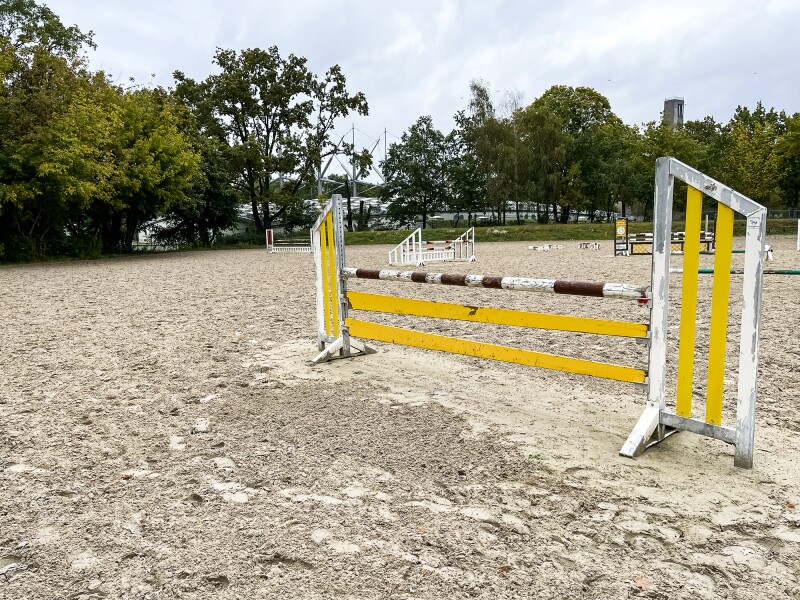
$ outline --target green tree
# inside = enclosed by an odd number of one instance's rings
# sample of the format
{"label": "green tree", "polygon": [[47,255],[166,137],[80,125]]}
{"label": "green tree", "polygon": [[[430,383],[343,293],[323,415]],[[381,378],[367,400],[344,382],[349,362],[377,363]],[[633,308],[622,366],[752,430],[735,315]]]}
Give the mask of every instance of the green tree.
{"label": "green tree", "polygon": [[42,46],[31,52],[29,60],[15,60],[3,83],[0,98],[0,121],[5,125],[0,132],[0,237],[5,238],[4,246],[7,258],[32,259],[52,251],[62,243],[71,212],[84,208],[96,197],[107,198],[111,192],[110,180],[114,166],[109,161],[107,142],[115,126],[116,110],[97,110],[115,95],[102,76],[91,76],[76,63],[52,54]]}
{"label": "green tree", "polygon": [[781,205],[781,193],[780,189],[781,169],[778,151],[778,141],[786,129],[784,113],[778,113],[774,109],[766,110],[759,101],[753,111],[745,107],[738,107],[727,127],[729,140],[723,158],[723,181],[741,193],[770,208]]}
{"label": "green tree", "polygon": [[517,112],[514,117],[523,150],[522,167],[523,178],[528,182],[527,196],[536,202],[537,221],[544,222],[548,221],[547,212],[541,214],[540,205],[547,206],[549,200],[553,201],[555,219],[557,214],[556,209],[564,184],[563,177],[568,137],[563,131],[561,121],[553,112],[532,105]]}
{"label": "green tree", "polygon": [[[318,174],[321,159],[336,150],[330,142],[330,134],[335,120],[352,112],[366,115],[368,108],[362,93],[352,95],[347,92],[345,79],[338,66],[331,67],[321,81],[307,69],[305,58],[290,55],[286,58],[281,57],[276,46],[268,50],[248,49],[240,52],[218,49],[213,60],[221,71],[198,83],[176,70],[176,93],[188,107],[197,113],[206,133],[231,146],[232,163],[240,174],[237,185],[249,202],[257,229],[261,232],[267,229],[291,207],[301,202],[295,194]],[[352,152],[352,148],[344,144],[338,149]]]}
{"label": "green tree", "polygon": [[227,153],[228,147],[215,139],[196,136],[192,140],[192,144],[201,157],[200,169],[186,193],[172,199],[155,236],[159,240],[169,244],[200,244],[207,247],[213,244],[219,237],[222,232],[233,227],[237,221],[240,197],[233,184],[237,174],[231,171]]}
{"label": "green tree", "polygon": [[446,143],[447,151],[446,171],[451,197],[451,209],[458,213],[465,212],[470,226],[476,213],[487,209],[488,185],[488,178],[490,171],[480,153],[484,149],[488,149],[489,145],[484,139],[486,132],[484,125],[490,120],[495,119],[495,110],[491,101],[487,83],[479,80],[472,80],[469,85],[470,95],[467,110],[458,111],[454,118],[456,126],[448,136]]}
{"label": "green tree", "polygon": [[54,253],[68,253],[100,247],[104,252],[128,250],[142,223],[162,213],[174,200],[180,200],[197,172],[198,158],[178,128],[174,104],[163,90],[132,89],[126,91],[111,85],[103,73],[90,73],[79,50],[91,41],[91,34],[84,35],[76,28],[65,28],[50,10],[29,1],[16,1],[0,4],[0,25],[7,37],[0,38],[0,62],[5,76],[0,81],[0,120],[6,126],[0,130],[0,239],[7,259],[31,259]]}
{"label": "green tree", "polygon": [[57,56],[75,58],[85,46],[95,48],[92,32],[84,33],[76,26],[65,27],[57,15],[44,4],[39,4],[32,0],[0,0],[0,38],[4,38],[22,55],[28,55],[36,49],[44,49],[49,53]]}
{"label": "green tree", "polygon": [[118,134],[116,152],[118,170],[114,182],[114,203],[104,205],[99,219],[104,253],[116,250],[130,251],[135,237],[143,224],[166,211],[172,202],[183,201],[199,169],[200,157],[193,149],[189,139],[179,130],[179,116],[170,96],[161,88],[151,89],[142,88],[127,91],[121,96],[122,126]]}
{"label": "green tree", "polygon": [[484,207],[484,201],[486,194],[486,180],[481,172],[474,146],[463,124],[464,117],[463,113],[458,113],[456,117],[457,128],[448,135],[445,142],[446,149],[445,170],[445,175],[451,196],[449,208],[460,216],[462,212],[467,214],[467,225],[471,226],[476,213]]}
{"label": "green tree", "polygon": [[724,157],[730,142],[729,128],[715,121],[714,117],[708,116],[701,120],[687,121],[683,127],[684,132],[704,147],[704,153],[699,163],[691,165],[704,173],[716,179],[720,180],[724,178]]}
{"label": "green tree", "polygon": [[445,136],[434,127],[431,116],[422,116],[402,135],[400,142],[393,144],[389,147],[386,159],[382,163],[382,170],[386,179],[383,198],[390,201],[388,212],[389,218],[400,223],[412,224],[417,216],[421,216],[423,229],[427,224],[428,216],[433,212],[441,209],[445,204],[447,188],[445,173],[446,165],[446,153]]}
{"label": "green tree", "polygon": [[781,179],[781,184],[785,192],[789,205],[795,209],[800,208],[800,113],[796,113],[786,119],[786,130],[777,143],[776,151]]}
{"label": "green tree", "polygon": [[475,145],[475,149],[482,174],[486,183],[486,199],[487,205],[504,223],[506,214],[508,200],[516,196],[517,173],[514,169],[517,167],[516,140],[513,125],[509,119],[488,118],[479,128]]}
{"label": "green tree", "polygon": [[636,201],[642,185],[637,179],[633,166],[638,145],[638,139],[636,130],[619,121],[613,120],[607,123],[594,126],[584,134],[588,141],[587,145],[590,151],[585,154],[581,164],[585,172],[584,180],[587,197],[587,207],[591,220],[599,209],[604,211],[608,221],[619,203],[623,216],[628,205]]}
{"label": "green tree", "polygon": [[[523,186],[520,177],[520,147],[515,123],[509,114],[501,116],[492,101],[487,82],[473,80],[470,84],[470,99],[468,105],[469,114],[458,113],[456,134],[462,139],[463,150],[475,158],[465,163],[464,167],[475,170],[462,172],[462,184],[473,185],[472,195],[483,194],[484,202],[476,202],[473,207],[491,211],[501,222],[505,222],[509,199],[516,201],[517,213],[519,218],[519,200]],[[513,114],[517,107],[519,99],[517,95],[508,93],[504,105],[507,113]]]}
{"label": "green tree", "polygon": [[[642,183],[641,197],[642,203],[642,213],[647,219],[653,201],[655,170],[655,163],[657,158],[665,156],[671,156],[689,165],[697,165],[702,163],[707,152],[702,143],[690,136],[684,129],[671,127],[666,121],[653,121],[646,124],[640,138],[633,167],[637,177]],[[678,181],[675,186],[675,207],[680,208],[685,207],[685,186]]]}
{"label": "green tree", "polygon": [[[94,115],[85,109],[89,99],[104,83],[89,74],[79,53],[85,45],[93,47],[90,34],[84,34],[76,27],[65,27],[51,10],[30,0],[0,0],[0,123],[0,202],[0,255],[7,259],[32,259],[65,243],[65,220],[72,203],[84,201],[87,196],[103,188],[103,167],[93,163],[91,143],[95,133],[102,142],[105,121],[114,115]],[[68,123],[78,118],[83,120],[83,130],[75,133],[75,139],[81,142],[78,148],[68,149]],[[68,160],[72,170],[59,171],[59,163]]]}
{"label": "green tree", "polygon": [[586,87],[575,87],[556,85],[545,91],[533,104],[537,109],[546,110],[556,115],[562,123],[563,131],[574,138],[576,138],[594,126],[619,120],[611,109],[608,99],[592,88]]}
{"label": "green tree", "polygon": [[777,135],[782,135],[785,130],[785,122],[786,116],[783,111],[778,112],[773,108],[766,110],[762,102],[758,101],[756,105],[755,109],[751,110],[747,107],[737,106],[729,126],[731,126],[735,123],[741,124],[745,131],[752,134],[758,126],[770,125],[775,131]]}
{"label": "green tree", "polygon": [[594,177],[593,171],[596,167],[593,144],[596,129],[604,125],[617,125],[622,123],[611,109],[609,100],[592,88],[557,85],[550,88],[540,97],[533,102],[533,106],[538,110],[550,112],[559,119],[565,138],[565,159],[561,168],[560,196],[551,199],[555,213],[560,203],[559,222],[566,223],[572,210],[591,207],[592,191],[588,183]]}
{"label": "green tree", "polygon": [[768,207],[774,207],[780,204],[780,194],[779,183],[781,176],[777,143],[778,139],[775,125],[769,122],[761,122],[750,124],[734,120],[730,127],[730,144],[725,155],[725,183],[739,192]]}

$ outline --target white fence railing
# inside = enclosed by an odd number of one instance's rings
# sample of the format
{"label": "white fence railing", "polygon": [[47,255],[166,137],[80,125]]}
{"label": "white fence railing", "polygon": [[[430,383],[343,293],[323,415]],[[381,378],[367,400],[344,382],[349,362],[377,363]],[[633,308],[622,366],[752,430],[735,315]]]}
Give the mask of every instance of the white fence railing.
{"label": "white fence railing", "polygon": [[286,239],[276,240],[274,234],[274,230],[270,229],[266,233],[266,237],[267,249],[269,253],[312,253],[313,249],[311,235],[308,240],[298,239]]}
{"label": "white fence railing", "polygon": [[441,262],[452,261],[475,262],[475,237],[474,226],[452,240],[432,240],[426,241],[422,239],[422,229],[418,228],[393,249],[389,252],[389,265],[423,265],[428,262]]}

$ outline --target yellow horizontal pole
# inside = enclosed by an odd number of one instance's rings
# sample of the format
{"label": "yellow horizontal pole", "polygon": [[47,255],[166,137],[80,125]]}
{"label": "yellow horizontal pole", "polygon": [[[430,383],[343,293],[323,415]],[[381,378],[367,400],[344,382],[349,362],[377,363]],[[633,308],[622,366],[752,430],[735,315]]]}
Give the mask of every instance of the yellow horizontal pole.
{"label": "yellow horizontal pole", "polygon": [[504,325],[635,338],[644,338],[647,334],[646,324],[548,314],[497,308],[471,306],[349,291],[347,296],[353,309],[402,315],[449,319],[481,323]]}
{"label": "yellow horizontal pole", "polygon": [[644,383],[646,376],[645,371],[628,367],[548,354],[462,339],[421,332],[348,318],[344,320],[351,336],[366,339],[489,359],[621,381],[636,383]]}

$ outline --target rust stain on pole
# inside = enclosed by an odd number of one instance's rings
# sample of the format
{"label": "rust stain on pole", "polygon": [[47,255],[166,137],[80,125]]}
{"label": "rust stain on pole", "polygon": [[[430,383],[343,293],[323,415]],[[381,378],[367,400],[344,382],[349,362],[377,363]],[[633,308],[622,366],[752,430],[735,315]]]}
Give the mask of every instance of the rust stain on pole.
{"label": "rust stain on pole", "polygon": [[448,274],[446,273],[441,275],[441,284],[445,285],[466,286],[466,275]]}
{"label": "rust stain on pole", "polygon": [[503,277],[495,276],[485,276],[482,281],[482,287],[487,288],[502,289],[502,281]]}
{"label": "rust stain on pole", "polygon": [[380,279],[380,271],[373,269],[366,269],[360,268],[356,270],[356,277],[362,279],[373,279],[377,280]]}
{"label": "rust stain on pole", "polygon": [[560,294],[578,295],[596,297],[604,297],[604,284],[600,283],[573,281],[566,281],[556,280],[554,284],[554,293]]}

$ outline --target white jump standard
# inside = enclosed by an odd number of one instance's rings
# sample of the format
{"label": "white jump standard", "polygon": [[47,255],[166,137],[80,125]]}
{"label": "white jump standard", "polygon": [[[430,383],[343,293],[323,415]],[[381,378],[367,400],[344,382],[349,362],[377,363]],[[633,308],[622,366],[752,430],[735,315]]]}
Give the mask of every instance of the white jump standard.
{"label": "white jump standard", "polygon": [[270,229],[266,231],[266,237],[267,249],[269,253],[313,253],[313,241],[311,235],[308,240],[302,239],[276,239],[274,235],[274,230]]}
{"label": "white jump standard", "polygon": [[426,241],[422,240],[422,229],[418,228],[393,249],[389,252],[389,265],[411,265],[422,266],[426,263],[455,261],[468,262],[475,262],[475,237],[474,226],[453,240],[442,240]]}

